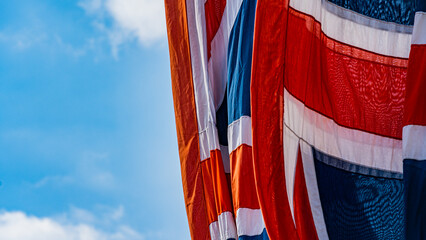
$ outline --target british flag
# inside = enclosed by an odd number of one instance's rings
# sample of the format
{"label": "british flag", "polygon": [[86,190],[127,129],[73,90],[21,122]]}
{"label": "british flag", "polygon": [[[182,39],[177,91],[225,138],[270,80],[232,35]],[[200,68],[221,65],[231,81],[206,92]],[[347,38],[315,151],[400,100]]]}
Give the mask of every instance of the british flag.
{"label": "british flag", "polygon": [[426,239],[426,118],[426,3],[421,0],[165,0],[176,119],[185,200],[192,239]]}

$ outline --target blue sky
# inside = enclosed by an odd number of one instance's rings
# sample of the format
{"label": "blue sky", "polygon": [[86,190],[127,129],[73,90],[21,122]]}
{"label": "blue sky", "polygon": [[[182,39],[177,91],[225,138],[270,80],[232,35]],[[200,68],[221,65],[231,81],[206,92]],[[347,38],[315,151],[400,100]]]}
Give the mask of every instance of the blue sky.
{"label": "blue sky", "polygon": [[168,50],[165,26],[163,0],[83,0],[79,1],[63,0],[21,0],[17,1],[0,1],[0,239],[66,239],[130,239],[190,239],[183,199],[172,98]]}

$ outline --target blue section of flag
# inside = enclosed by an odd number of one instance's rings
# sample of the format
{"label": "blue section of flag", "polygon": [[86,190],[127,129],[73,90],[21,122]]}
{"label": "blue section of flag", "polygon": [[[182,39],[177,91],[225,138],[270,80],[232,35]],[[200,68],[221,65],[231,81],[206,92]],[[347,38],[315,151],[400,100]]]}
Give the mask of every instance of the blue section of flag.
{"label": "blue section of flag", "polygon": [[426,160],[420,161],[419,160],[405,159],[403,164],[404,178],[405,196],[404,200],[406,205],[406,239],[411,239],[415,240],[426,239],[426,170]]}
{"label": "blue section of flag", "polygon": [[337,5],[369,17],[384,21],[396,23],[406,25],[413,25],[414,19],[415,0],[380,0],[382,1],[374,0],[325,0]]}
{"label": "blue section of flag", "polygon": [[426,12],[426,1],[424,0],[416,0],[416,11],[419,11]]}
{"label": "blue section of flag", "polygon": [[255,17],[256,1],[250,0],[244,0],[238,14],[231,32],[229,41],[228,52],[228,125],[242,116],[250,116],[250,84],[253,42],[254,22]]}
{"label": "blue section of flag", "polygon": [[223,101],[216,113],[216,126],[218,131],[219,143],[224,146],[228,146],[227,132],[228,124],[227,97],[227,93],[225,92]]}
{"label": "blue section of flag", "polygon": [[403,180],[399,179],[373,176],[351,172],[329,165],[321,158],[334,158],[313,149],[314,158],[317,180],[321,203],[328,234],[331,239],[361,239],[365,240],[374,239],[404,239],[404,189]]}

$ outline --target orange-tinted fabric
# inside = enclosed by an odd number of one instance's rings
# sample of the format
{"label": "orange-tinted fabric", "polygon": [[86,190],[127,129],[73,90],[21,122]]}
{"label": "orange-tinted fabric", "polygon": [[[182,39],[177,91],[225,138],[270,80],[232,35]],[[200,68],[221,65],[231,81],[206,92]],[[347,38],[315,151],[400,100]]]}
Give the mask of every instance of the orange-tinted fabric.
{"label": "orange-tinted fabric", "polygon": [[230,155],[231,168],[232,178],[232,192],[234,207],[234,213],[240,208],[260,209],[258,202],[253,169],[252,154],[252,147],[244,144],[242,144],[233,151]]}
{"label": "orange-tinted fabric", "polygon": [[192,75],[188,30],[186,11],[186,4],[184,0],[166,0],[165,4],[171,68],[173,97],[174,103],[176,122],[177,134],[181,167],[183,188],[187,214],[191,236],[195,240],[201,240],[210,239],[205,200],[204,197],[204,187],[200,161],[198,132]]}
{"label": "orange-tinted fabric", "polygon": [[206,209],[208,218],[208,222],[209,224],[218,220],[218,211],[216,207],[215,194],[215,190],[214,185],[212,180],[213,178],[213,174],[214,174],[211,168],[211,159],[209,158],[205,160],[204,159],[201,163],[203,175],[204,191],[206,205]]}
{"label": "orange-tinted fabric", "polygon": [[[206,191],[205,193],[208,204],[207,210],[209,214],[209,223],[216,221],[219,215],[226,211],[233,212],[231,201],[230,194],[226,177],[224,170],[223,163],[220,150],[211,150],[210,153],[210,158],[202,161],[202,165],[204,182]],[[215,214],[215,217],[210,216],[211,214]]]}

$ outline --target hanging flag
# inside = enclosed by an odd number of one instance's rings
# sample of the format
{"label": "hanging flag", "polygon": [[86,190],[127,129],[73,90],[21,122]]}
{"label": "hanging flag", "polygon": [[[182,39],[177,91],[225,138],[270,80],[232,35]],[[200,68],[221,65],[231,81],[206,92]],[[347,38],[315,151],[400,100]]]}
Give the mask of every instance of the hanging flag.
{"label": "hanging flag", "polygon": [[273,239],[422,239],[426,236],[424,228],[426,214],[424,209],[426,178],[424,159],[426,146],[425,118],[426,96],[425,53],[424,48],[426,27],[423,12],[417,12],[415,19],[415,9],[424,11],[424,2],[416,1],[303,0],[275,1],[258,1],[256,16],[253,55],[251,97],[253,136],[253,153],[257,190],[268,234]]}
{"label": "hanging flag", "polygon": [[228,51],[228,122],[228,142],[230,155],[231,171],[231,184],[233,201],[238,235],[240,240],[259,239],[269,239],[266,231],[255,188],[255,181],[253,169],[251,124],[250,95],[250,86],[252,55],[254,22],[255,18],[256,0],[244,0],[241,5],[240,9],[235,21],[230,35]]}
{"label": "hanging flag", "polygon": [[426,200],[426,31],[425,4],[423,0],[269,0],[165,0],[175,112],[185,202],[192,239],[295,239],[299,240],[324,239],[423,239],[426,235],[426,209],[423,204]]}
{"label": "hanging flag", "polygon": [[171,62],[173,92],[185,199],[192,239],[268,239],[256,193],[251,152],[250,87],[252,44],[256,4],[253,0],[236,0],[230,1],[220,0],[186,1],[166,0],[166,12]]}
{"label": "hanging flag", "polygon": [[284,88],[283,83],[284,69],[284,55],[286,47],[286,29],[288,21],[288,0],[273,0],[263,1],[259,0],[257,4],[253,46],[252,72],[251,83],[251,106],[252,128],[252,150],[257,193],[265,224],[270,239],[298,239],[290,208],[284,171],[283,134],[283,98]]}

